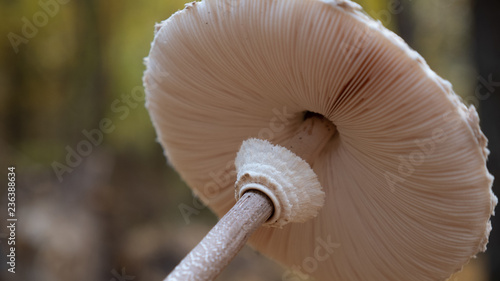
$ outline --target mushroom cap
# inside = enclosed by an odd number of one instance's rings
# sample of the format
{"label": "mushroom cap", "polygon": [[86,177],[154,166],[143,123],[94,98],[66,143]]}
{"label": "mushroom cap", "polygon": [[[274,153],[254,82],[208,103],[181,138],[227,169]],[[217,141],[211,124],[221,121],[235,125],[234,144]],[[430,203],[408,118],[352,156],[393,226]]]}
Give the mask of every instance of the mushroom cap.
{"label": "mushroom cap", "polygon": [[[485,165],[488,152],[475,109],[466,107],[452,89],[450,83],[437,76],[417,53],[409,48],[403,40],[363,13],[358,5],[346,0],[205,0],[192,3],[157,26],[144,78],[147,95],[147,106],[166,156],[194,192],[220,217],[234,205],[235,157],[242,142],[250,137],[264,139],[278,145],[290,138],[309,112],[321,114],[335,124],[337,131],[312,166],[325,192],[325,204],[317,217],[304,223],[291,223],[281,228],[260,227],[249,242],[262,253],[294,269],[322,280],[444,280],[457,271],[475,254],[485,249],[491,227],[489,220],[497,201],[491,190],[492,178]],[[282,277],[288,281],[296,275],[287,271]]]}

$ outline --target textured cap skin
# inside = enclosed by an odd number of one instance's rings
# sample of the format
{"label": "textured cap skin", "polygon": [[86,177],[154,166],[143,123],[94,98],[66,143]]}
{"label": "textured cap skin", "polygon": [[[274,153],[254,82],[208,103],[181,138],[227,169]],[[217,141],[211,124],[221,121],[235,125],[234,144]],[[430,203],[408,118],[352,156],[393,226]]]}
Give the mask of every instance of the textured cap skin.
{"label": "textured cap skin", "polygon": [[307,274],[321,280],[444,280],[457,271],[475,254],[485,249],[490,229],[489,220],[497,201],[491,190],[492,178],[486,168],[487,142],[479,127],[478,117],[473,107],[467,108],[453,91],[450,84],[436,75],[419,55],[411,49],[397,36],[366,16],[357,5],[349,1],[287,0],[208,0],[191,4],[157,26],[144,80],[147,92],[147,105],[160,141],[170,162],[194,191],[220,217],[234,204],[235,158],[242,141],[252,137],[280,144],[287,140],[300,125],[307,111],[321,114],[335,124],[337,131],[313,166],[325,193],[325,204],[317,217],[304,223],[290,223],[281,229],[262,227],[251,237],[251,244],[264,254],[299,271],[299,275],[286,271],[282,279],[289,280]]}

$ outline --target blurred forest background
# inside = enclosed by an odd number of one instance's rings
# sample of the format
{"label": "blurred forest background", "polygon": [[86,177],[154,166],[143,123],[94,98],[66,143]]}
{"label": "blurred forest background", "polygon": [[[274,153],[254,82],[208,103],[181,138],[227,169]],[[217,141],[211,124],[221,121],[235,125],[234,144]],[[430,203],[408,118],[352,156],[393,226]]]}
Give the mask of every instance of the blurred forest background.
{"label": "blurred forest background", "polygon": [[[216,221],[216,217],[193,198],[189,189],[166,163],[144,106],[144,94],[142,86],[143,60],[148,54],[153,35],[153,26],[184,6],[183,0],[139,1],[130,0],[84,1],[58,0],[0,0],[0,163],[2,187],[0,191],[0,280],[32,280],[45,281],[68,280],[161,280],[205,234]],[[453,83],[455,91],[467,102],[479,108],[483,130],[490,140],[490,171],[500,179],[500,0],[358,0],[368,13],[401,36],[427,60],[433,70]],[[285,269],[246,247],[217,280],[281,280]],[[487,254],[481,254],[461,273],[452,277],[452,281],[475,281],[500,280],[500,221],[496,220]],[[16,274],[7,273],[7,229],[3,225],[7,215],[7,168],[10,164],[15,166],[17,175],[17,259]],[[192,214],[184,217],[178,209],[190,205]],[[84,156],[66,156],[77,149],[85,151]],[[73,163],[65,170],[56,163]],[[500,194],[497,180],[495,190]]]}

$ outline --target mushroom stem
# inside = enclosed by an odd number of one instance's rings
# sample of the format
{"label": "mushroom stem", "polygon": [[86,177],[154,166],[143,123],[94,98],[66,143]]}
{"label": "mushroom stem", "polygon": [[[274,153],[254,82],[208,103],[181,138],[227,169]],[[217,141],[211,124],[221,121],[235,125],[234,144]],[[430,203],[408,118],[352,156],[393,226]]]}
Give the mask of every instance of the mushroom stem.
{"label": "mushroom stem", "polygon": [[164,281],[209,281],[215,279],[246,243],[252,233],[264,223],[271,215],[273,211],[273,205],[270,199],[264,194],[256,190],[252,190],[245,193],[232,209],[226,213],[195,248],[191,251],[171,273]]}
{"label": "mushroom stem", "polygon": [[283,146],[293,152],[307,162],[311,166],[313,165],[314,161],[319,155],[327,143],[336,132],[336,127],[332,122],[325,118],[314,115],[315,116],[305,119],[304,121],[295,133],[293,137],[286,141]]}
{"label": "mushroom stem", "polygon": [[[245,244],[251,235],[265,222],[269,219],[277,207],[277,211],[281,211],[280,207],[274,205],[272,200],[263,192],[253,189],[248,189],[237,202],[210,231],[199,244],[195,247],[167,277],[164,281],[210,281],[217,277]],[[322,117],[314,116],[306,119],[293,137],[285,142],[284,146],[311,165],[327,143],[336,131],[335,126],[329,121]],[[293,186],[296,190],[289,191],[300,194],[304,186]],[[304,211],[297,206],[292,206],[296,212]],[[312,202],[319,204],[323,203],[321,196],[321,202]],[[305,172],[300,170],[296,173]]]}

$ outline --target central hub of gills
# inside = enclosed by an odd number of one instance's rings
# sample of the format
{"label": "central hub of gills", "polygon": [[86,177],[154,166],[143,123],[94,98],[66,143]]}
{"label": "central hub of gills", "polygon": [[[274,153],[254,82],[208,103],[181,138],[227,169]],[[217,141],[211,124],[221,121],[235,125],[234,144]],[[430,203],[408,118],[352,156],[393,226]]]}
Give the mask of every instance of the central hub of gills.
{"label": "central hub of gills", "polygon": [[291,222],[304,222],[316,216],[323,205],[325,196],[317,176],[312,169],[313,162],[319,155],[336,131],[335,126],[328,120],[323,117],[315,115],[305,119],[292,138],[285,142],[283,146],[274,145],[267,141],[253,138],[244,141],[236,157],[235,164],[237,172],[236,195],[238,200],[247,190],[259,190],[268,196],[274,204],[274,214],[267,220],[266,225],[276,227],[281,227]]}

